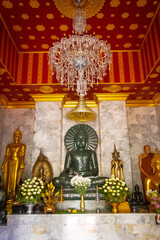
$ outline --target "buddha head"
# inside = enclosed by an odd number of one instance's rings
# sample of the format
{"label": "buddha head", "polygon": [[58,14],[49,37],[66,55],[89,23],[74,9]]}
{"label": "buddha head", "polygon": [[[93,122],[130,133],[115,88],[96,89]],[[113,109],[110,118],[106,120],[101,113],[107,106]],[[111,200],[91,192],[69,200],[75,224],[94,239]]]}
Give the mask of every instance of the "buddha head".
{"label": "buddha head", "polygon": [[155,150],[155,153],[152,159],[151,164],[152,168],[153,168],[155,173],[160,173],[160,153],[159,155],[157,150]]}
{"label": "buddha head", "polygon": [[21,142],[20,141],[22,137],[22,134],[20,130],[19,131],[19,127],[14,133],[13,138],[15,143]]}
{"label": "buddha head", "polygon": [[80,130],[81,131],[78,131],[75,135],[75,143],[77,148],[85,148],[88,140],[87,137],[86,133]]}

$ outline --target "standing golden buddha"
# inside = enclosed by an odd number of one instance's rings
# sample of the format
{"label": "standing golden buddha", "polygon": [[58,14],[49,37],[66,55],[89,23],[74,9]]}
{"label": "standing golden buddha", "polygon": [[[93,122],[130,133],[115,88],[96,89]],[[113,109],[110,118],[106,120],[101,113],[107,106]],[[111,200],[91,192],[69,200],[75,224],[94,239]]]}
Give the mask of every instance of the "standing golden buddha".
{"label": "standing golden buddha", "polygon": [[123,161],[119,159],[119,154],[120,156],[119,152],[117,152],[115,144],[114,145],[114,152],[112,154],[113,160],[111,162],[111,175],[112,175],[116,178],[118,178],[123,181],[124,181],[123,165]]}
{"label": "standing golden buddha", "polygon": [[25,152],[26,148],[24,144],[20,142],[22,137],[22,134],[18,128],[14,133],[13,136],[14,142],[7,145],[6,152],[4,160],[2,165],[1,168],[3,173],[4,171],[4,187],[6,188],[7,192],[7,198],[9,199],[13,199],[15,196],[15,190],[17,185],[18,185],[23,173],[24,167],[24,160]]}

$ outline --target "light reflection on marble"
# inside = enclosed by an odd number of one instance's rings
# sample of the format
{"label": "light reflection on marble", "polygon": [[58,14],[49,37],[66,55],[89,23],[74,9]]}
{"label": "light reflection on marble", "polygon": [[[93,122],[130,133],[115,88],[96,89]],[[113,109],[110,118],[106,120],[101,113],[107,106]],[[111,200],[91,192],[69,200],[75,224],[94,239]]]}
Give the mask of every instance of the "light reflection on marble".
{"label": "light reflection on marble", "polygon": [[143,146],[147,144],[151,146],[151,150],[154,154],[155,146],[155,144],[160,151],[160,133],[158,129],[158,117],[159,115],[157,113],[159,108],[157,106],[157,112],[155,107],[149,107],[129,108],[131,107],[127,108],[128,127],[130,143],[131,160],[132,164],[132,176],[134,185],[137,184],[140,186],[140,191],[143,192],[142,187],[140,176],[139,163],[139,154],[143,153]]}
{"label": "light reflection on marble", "polygon": [[120,152],[120,157],[123,161],[124,171],[125,180],[129,188],[132,188],[132,184],[131,163],[130,154],[129,143],[128,128],[127,123],[126,112],[126,108],[125,101],[107,101],[103,102],[100,102],[99,106],[100,120],[100,128],[101,150],[101,159],[103,168],[102,169],[102,176],[110,176],[111,172],[111,166],[112,154],[114,150],[114,142],[116,145],[117,151]]}
{"label": "light reflection on marble", "polygon": [[108,239],[119,240],[136,240],[140,239],[147,240],[159,240],[160,232],[160,227],[155,225],[155,214],[108,214],[51,214],[15,215],[8,215],[8,226],[4,227],[0,227],[0,240],[15,240],[19,239],[32,240],[52,240],[50,239],[59,240],[68,240],[72,239],[83,240],[104,240]]}

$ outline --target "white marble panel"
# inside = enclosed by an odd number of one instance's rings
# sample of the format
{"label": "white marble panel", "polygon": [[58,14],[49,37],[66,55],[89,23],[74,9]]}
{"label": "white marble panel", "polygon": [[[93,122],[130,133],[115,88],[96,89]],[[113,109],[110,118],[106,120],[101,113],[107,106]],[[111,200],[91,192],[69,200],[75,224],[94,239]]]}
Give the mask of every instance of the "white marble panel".
{"label": "white marble panel", "polygon": [[155,146],[160,150],[160,136],[158,128],[158,117],[159,115],[157,114],[159,108],[157,106],[157,112],[155,107],[142,107],[134,108],[128,107],[127,110],[128,127],[130,143],[131,160],[132,166],[132,176],[134,185],[137,184],[140,186],[140,191],[142,191],[143,192],[140,175],[139,164],[139,156],[142,152],[143,154],[143,149],[144,145],[149,145],[151,146],[151,150],[154,154]]}
{"label": "white marble panel", "polygon": [[20,239],[31,240],[68,240],[72,239],[81,240],[104,240],[108,239],[119,240],[143,240],[159,240],[160,232],[160,227],[155,225],[155,214],[115,214],[109,213],[111,214],[42,214],[34,215],[36,214],[28,215],[8,215],[8,223],[6,227],[0,226],[0,239],[5,240],[16,240]]}
{"label": "white marble panel", "polygon": [[6,109],[5,112],[5,118],[3,135],[2,142],[2,150],[1,154],[0,165],[1,165],[4,159],[6,148],[9,143],[13,142],[13,133],[19,128],[22,133],[22,137],[21,142],[25,144],[26,145],[26,149],[25,160],[24,159],[25,166],[23,174],[22,179],[27,179],[25,178],[31,177],[31,158],[33,143],[32,144],[33,136],[33,131],[34,115],[35,109],[29,109],[25,108],[23,109],[19,108],[21,109]]}
{"label": "white marble panel", "polygon": [[51,164],[53,168],[54,173],[54,177],[59,176],[60,171],[61,153],[61,102],[37,102],[36,105],[35,119],[34,126],[33,148],[32,157],[32,167],[39,155],[40,149],[42,150],[44,155],[47,157]]}
{"label": "white marble panel", "polygon": [[111,172],[111,166],[112,154],[114,150],[114,142],[116,145],[117,151],[120,152],[120,159],[124,160],[123,161],[124,169],[125,182],[126,181],[128,187],[132,188],[132,184],[131,163],[130,156],[129,141],[128,128],[127,123],[126,112],[126,108],[125,101],[107,101],[105,102],[100,102],[99,107],[100,128],[101,150],[101,159],[103,168],[102,175],[103,176],[110,176]]}

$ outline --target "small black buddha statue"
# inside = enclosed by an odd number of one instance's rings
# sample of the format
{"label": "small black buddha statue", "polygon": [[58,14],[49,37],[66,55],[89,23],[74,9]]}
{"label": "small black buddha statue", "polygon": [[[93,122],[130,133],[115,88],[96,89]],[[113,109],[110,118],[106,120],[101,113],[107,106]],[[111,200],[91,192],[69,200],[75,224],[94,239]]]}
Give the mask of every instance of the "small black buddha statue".
{"label": "small black buddha statue", "polygon": [[[1,186],[0,187],[0,224],[1,224],[6,222],[6,218],[7,212],[5,209],[7,197],[7,193],[5,189]],[[1,183],[1,176],[0,178],[0,185]]]}
{"label": "small black buddha statue", "polygon": [[70,128],[66,134],[65,139],[65,145],[68,151],[66,155],[64,167],[64,170],[61,172],[59,177],[55,178],[53,178],[53,183],[56,187],[60,188],[61,184],[64,188],[71,188],[70,180],[74,175],[73,176],[74,173],[80,175],[84,177],[89,177],[91,180],[91,186],[101,185],[104,181],[105,177],[99,177],[98,174],[98,167],[97,156],[95,150],[97,147],[98,141],[98,137],[94,129],[87,125],[81,124],[73,126],[71,129]]}
{"label": "small black buddha statue", "polygon": [[139,191],[139,187],[136,183],[135,187],[135,191],[132,193],[131,206],[132,210],[136,212],[140,211],[138,210],[139,208],[148,209],[148,204],[145,200],[144,202],[143,194]]}

